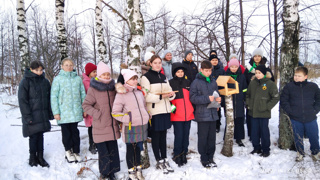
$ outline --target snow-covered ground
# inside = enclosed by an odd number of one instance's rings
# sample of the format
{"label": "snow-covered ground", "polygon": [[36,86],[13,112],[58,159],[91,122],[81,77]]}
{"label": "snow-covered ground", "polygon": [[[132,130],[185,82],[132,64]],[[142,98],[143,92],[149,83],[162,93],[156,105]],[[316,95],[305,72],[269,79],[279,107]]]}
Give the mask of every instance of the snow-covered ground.
{"label": "snow-covered ground", "polygon": [[[219,134],[217,134],[216,151],[214,159],[219,167],[212,169],[206,169],[201,166],[198,153],[192,153],[188,155],[188,164],[179,168],[171,159],[171,155],[173,150],[173,141],[174,137],[172,127],[168,132],[168,137],[167,141],[168,151],[167,153],[172,167],[176,172],[165,175],[154,167],[156,163],[150,144],[148,144],[151,167],[142,171],[147,179],[168,179],[172,180],[179,179],[196,179],[200,180],[213,179],[314,179],[320,179],[320,162],[313,162],[310,156],[309,143],[307,139],[304,140],[305,146],[305,150],[307,155],[303,161],[299,163],[295,162],[296,152],[279,149],[277,145],[278,134],[279,114],[277,105],[272,111],[272,116],[269,127],[271,134],[271,155],[266,158],[261,157],[257,155],[249,155],[253,148],[247,137],[244,141],[245,147],[239,147],[235,144],[233,149],[234,153],[233,157],[225,157],[220,153],[223,144],[224,118],[222,120],[223,125]],[[60,126],[52,126],[52,132],[45,133],[44,138],[44,154],[45,158],[50,165],[50,168],[34,167],[30,167],[28,164],[29,153],[28,138],[22,138],[22,126],[11,126],[14,125],[21,125],[21,115],[18,107],[7,105],[7,103],[18,105],[17,96],[9,96],[5,93],[0,93],[0,113],[2,116],[0,130],[0,180],[11,180],[15,179],[26,180],[38,180],[42,179],[51,180],[94,179],[98,179],[99,175],[98,163],[97,161],[98,155],[92,155],[88,150],[88,141],[87,128],[83,127],[79,127],[81,140],[81,157],[89,159],[89,161],[76,164],[71,164],[67,163],[64,157],[65,152],[62,143]],[[121,166],[121,171],[115,175],[119,179],[125,179],[127,172],[127,168],[125,160],[126,147],[120,138],[118,142],[120,154]],[[192,121],[190,136],[190,150],[197,152],[197,124]],[[57,121],[54,120],[50,122],[55,125]],[[82,121],[79,125],[85,125]]]}

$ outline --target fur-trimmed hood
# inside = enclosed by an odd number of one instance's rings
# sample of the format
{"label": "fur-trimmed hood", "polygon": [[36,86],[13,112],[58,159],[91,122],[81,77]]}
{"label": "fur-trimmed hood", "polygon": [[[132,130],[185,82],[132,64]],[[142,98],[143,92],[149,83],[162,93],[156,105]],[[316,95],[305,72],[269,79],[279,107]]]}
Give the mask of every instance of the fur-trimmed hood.
{"label": "fur-trimmed hood", "polygon": [[128,92],[130,92],[134,90],[137,90],[137,87],[133,87],[126,84],[123,85],[122,83],[117,83],[116,85],[115,83],[115,88],[117,93],[124,94]]}
{"label": "fur-trimmed hood", "polygon": [[94,78],[92,78],[90,82],[90,87],[97,89],[99,91],[111,91],[115,90],[115,81],[113,79],[110,81],[111,82],[107,84],[99,81]]}

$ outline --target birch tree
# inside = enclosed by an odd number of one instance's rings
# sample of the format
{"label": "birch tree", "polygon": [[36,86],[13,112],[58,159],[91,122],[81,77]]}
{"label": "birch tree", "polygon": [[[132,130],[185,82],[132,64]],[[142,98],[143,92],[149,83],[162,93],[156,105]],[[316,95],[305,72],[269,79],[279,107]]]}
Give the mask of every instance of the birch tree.
{"label": "birch tree", "polygon": [[102,62],[109,63],[106,60],[106,46],[104,40],[104,36],[103,31],[104,33],[102,22],[102,5],[101,0],[96,0],[96,6],[95,10],[96,18],[96,31],[98,50],[99,57],[99,61],[104,61]]}
{"label": "birch tree", "polygon": [[64,19],[64,12],[65,0],[56,0],[55,7],[56,5],[56,25],[58,37],[57,39],[58,39],[59,50],[61,55],[61,60],[65,59],[64,58],[68,57],[67,44],[67,40],[65,24]]}
{"label": "birch tree", "polygon": [[223,147],[221,151],[221,155],[222,154],[225,156],[229,157],[233,156],[233,147],[234,129],[234,115],[233,108],[232,95],[226,95],[225,97],[226,115],[226,130]]}
{"label": "birch tree", "polygon": [[[284,27],[283,40],[281,48],[281,52],[280,75],[280,92],[286,84],[293,78],[294,74],[294,68],[297,67],[299,59],[299,36],[300,24],[298,10],[299,0],[283,0],[283,12],[282,16]],[[280,111],[279,134],[279,147],[283,149],[295,149],[294,144],[290,119],[284,112],[280,106]]]}
{"label": "birch tree", "polygon": [[17,0],[17,22],[18,22],[17,26],[19,37],[18,37],[20,56],[21,72],[23,73],[25,68],[30,64],[29,52],[28,41],[26,30],[26,14],[24,0]]}

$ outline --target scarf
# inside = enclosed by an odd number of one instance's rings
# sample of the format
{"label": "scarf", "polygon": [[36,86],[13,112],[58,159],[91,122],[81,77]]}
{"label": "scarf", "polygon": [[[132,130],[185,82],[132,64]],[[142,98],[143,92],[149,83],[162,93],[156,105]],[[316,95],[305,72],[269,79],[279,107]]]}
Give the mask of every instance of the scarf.
{"label": "scarf", "polygon": [[200,72],[201,75],[206,78],[206,80],[209,84],[211,82],[210,77],[208,77],[202,74],[202,72]]}
{"label": "scarf", "polygon": [[254,69],[257,67],[255,63],[256,62],[253,62],[253,66],[250,68],[249,73]]}
{"label": "scarf", "polygon": [[230,74],[230,75],[235,81],[237,78],[238,74]]}

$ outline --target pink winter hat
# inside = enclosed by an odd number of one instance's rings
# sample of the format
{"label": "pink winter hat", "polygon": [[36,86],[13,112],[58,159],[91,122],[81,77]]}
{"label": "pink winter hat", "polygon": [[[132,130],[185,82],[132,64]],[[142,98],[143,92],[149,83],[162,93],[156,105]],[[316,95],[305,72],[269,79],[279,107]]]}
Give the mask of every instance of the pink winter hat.
{"label": "pink winter hat", "polygon": [[129,80],[134,76],[137,76],[137,73],[135,71],[128,69],[122,69],[121,72],[122,76],[123,75],[125,82],[125,83]]}
{"label": "pink winter hat", "polygon": [[230,60],[228,64],[228,67],[235,66],[239,67],[240,65],[239,60],[238,60],[235,58],[234,58]]}
{"label": "pink winter hat", "polygon": [[104,62],[100,61],[97,66],[97,75],[98,77],[104,73],[109,72],[111,75],[111,70],[110,69]]}

